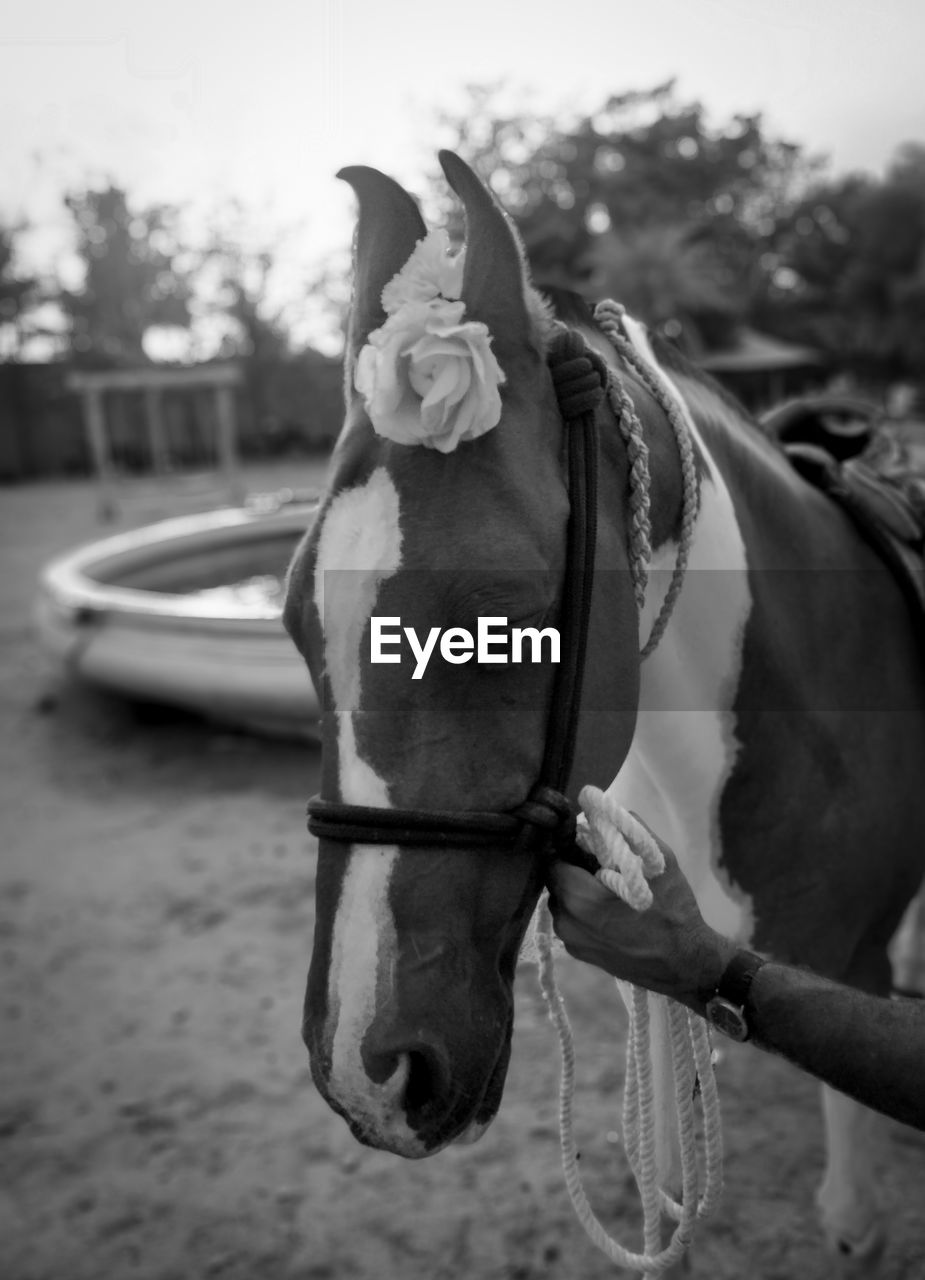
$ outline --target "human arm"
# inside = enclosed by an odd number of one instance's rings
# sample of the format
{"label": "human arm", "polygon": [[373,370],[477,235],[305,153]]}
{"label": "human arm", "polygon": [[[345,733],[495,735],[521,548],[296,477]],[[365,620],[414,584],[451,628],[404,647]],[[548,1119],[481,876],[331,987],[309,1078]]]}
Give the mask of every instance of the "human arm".
{"label": "human arm", "polygon": [[[847,1095],[915,1127],[925,1128],[925,1001],[883,999],[829,981],[810,972],[768,961],[757,971],[748,994],[747,1015],[753,1039],[763,1048],[778,1053]],[[676,999],[703,1016],[704,993],[714,991],[737,946],[705,924],[692,892],[671,850],[659,841],[665,860],[665,873],[649,881],[654,904],[644,912],[634,911],[585,871],[565,863],[555,863],[550,875],[551,906],[555,927],[569,953],[623,979]]]}
{"label": "human arm", "polygon": [[753,979],[748,1002],[755,1042],[783,1056],[830,1085],[870,1107],[914,1127],[925,1130],[925,1002],[916,999],[879,997],[825,979],[809,971],[768,961]]}

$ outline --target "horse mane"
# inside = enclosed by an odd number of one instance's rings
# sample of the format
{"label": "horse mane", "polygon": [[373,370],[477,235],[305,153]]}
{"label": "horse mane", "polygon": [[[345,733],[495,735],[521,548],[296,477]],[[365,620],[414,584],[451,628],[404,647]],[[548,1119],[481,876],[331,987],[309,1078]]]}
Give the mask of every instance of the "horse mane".
{"label": "horse mane", "polygon": [[698,384],[711,393],[729,410],[735,413],[742,422],[766,439],[766,434],[762,430],[755,417],[735,395],[706,370],[696,364],[683,354],[678,347],[657,332],[649,331],[649,338],[653,351],[659,362],[668,372],[677,374]]}
{"label": "horse mane", "polygon": [[585,298],[577,292],[559,285],[539,283],[534,286],[534,290],[545,304],[547,313],[552,321],[558,321],[570,326],[598,328],[591,307]]}
{"label": "horse mane", "polygon": [[[722,411],[715,414],[720,421],[728,421],[728,414],[734,415],[736,429],[744,430],[777,451],[776,444],[738,397],[707,371],[685,356],[675,344],[654,330],[647,330],[648,339],[659,364],[668,374],[675,374],[696,385],[721,406]],[[545,303],[554,320],[571,326],[591,328],[601,332],[594,315],[593,307],[584,296],[570,289],[557,285],[538,284],[535,288]]]}
{"label": "horse mane", "polygon": [[[776,439],[763,429],[756,418],[737,397],[708,372],[684,355],[671,341],[654,331],[647,330],[647,336],[658,364],[667,374],[683,381],[687,385],[680,389],[696,422],[704,417],[734,443],[743,444],[760,454],[781,456],[781,449]],[[595,318],[593,306],[583,295],[560,285],[540,283],[532,288],[531,292],[547,318],[545,326],[540,326],[540,336],[547,346],[557,322],[581,329],[592,329],[606,337]]]}

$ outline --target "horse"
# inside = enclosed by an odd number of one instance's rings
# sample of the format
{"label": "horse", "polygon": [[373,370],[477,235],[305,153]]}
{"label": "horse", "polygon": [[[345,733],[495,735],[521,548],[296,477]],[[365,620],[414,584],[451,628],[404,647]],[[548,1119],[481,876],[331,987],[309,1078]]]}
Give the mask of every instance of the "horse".
{"label": "horse", "polygon": [[[598,498],[589,560],[577,572],[591,584],[582,627],[584,674],[572,691],[573,739],[562,789],[572,810],[580,786],[593,783],[636,812],[675,849],[709,924],[753,949],[881,995],[890,992],[889,943],[922,878],[925,842],[925,681],[914,621],[897,582],[841,510],[805,482],[735,400],[670,346],[627,317],[618,346],[583,302],[534,288],[516,230],[487,188],[459,156],[441,151],[439,162],[465,213],[465,254],[455,295],[469,321],[484,326],[498,370],[496,426],[448,447],[375,429],[363,384],[365,354],[384,331],[388,293],[428,233],[417,205],[401,186],[373,168],[344,169],[359,206],[345,366],[345,422],[331,460],[327,492],[290,566],[283,620],[322,697],[322,788],[315,929],[302,1026],[316,1086],[360,1142],[414,1159],[481,1137],[499,1107],[511,1048],[514,967],[545,876],[536,840],[509,838],[536,796],[552,722],[559,713],[553,663],[432,662],[414,678],[408,663],[369,660],[372,630],[385,618],[417,629],[466,627],[485,617],[567,627],[576,571],[567,551],[578,489],[567,463],[573,424],[563,421],[549,355],[564,333],[620,391],[587,410],[600,437],[593,466]],[[843,1255],[872,1258],[886,1237],[867,1155],[873,1113],[823,1085],[828,1157],[817,1201],[826,1238]],[[637,491],[642,455],[646,465],[648,578],[639,579]]]}

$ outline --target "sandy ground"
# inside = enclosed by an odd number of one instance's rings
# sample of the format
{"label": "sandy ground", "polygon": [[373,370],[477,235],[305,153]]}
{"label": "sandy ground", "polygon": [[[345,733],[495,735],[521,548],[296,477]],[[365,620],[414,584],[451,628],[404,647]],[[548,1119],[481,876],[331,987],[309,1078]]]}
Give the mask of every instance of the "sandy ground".
{"label": "sandy ground", "polygon": [[[500,1116],[480,1144],[412,1164],[359,1147],[314,1091],[298,1031],[312,927],[313,849],[304,827],[304,800],[315,789],[319,760],[313,748],[263,741],[181,718],[145,713],[62,682],[36,650],[29,616],[37,570],[50,554],[100,535],[89,485],[69,483],[0,490],[3,604],[0,650],[2,861],[0,868],[0,1275],[5,1280],[184,1280],[188,1277],[399,1280],[591,1280],[615,1274],[572,1218],[559,1171],[556,1132],[557,1049],[530,968],[520,971],[513,1061]],[[822,1165],[821,1125],[814,1083],[752,1048],[732,1046],[719,1068],[727,1148],[725,1203],[703,1232],[689,1274],[716,1280],[823,1280],[837,1273],[817,1235],[812,1202]],[[559,970],[576,1031],[579,1057],[578,1128],[588,1189],[608,1225],[637,1247],[639,1222],[616,1132],[623,1070],[623,1017],[610,981],[565,959]],[[925,1278],[925,1136],[886,1123],[883,1150],[874,1160],[892,1224],[883,1280]],[[312,482],[307,468],[296,466],[249,477],[253,488]]]}

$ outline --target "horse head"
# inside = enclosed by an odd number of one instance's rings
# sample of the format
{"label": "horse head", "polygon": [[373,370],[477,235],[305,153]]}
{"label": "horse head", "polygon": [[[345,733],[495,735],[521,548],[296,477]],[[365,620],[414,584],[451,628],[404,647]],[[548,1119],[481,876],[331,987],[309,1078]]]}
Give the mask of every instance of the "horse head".
{"label": "horse head", "polygon": [[[391,647],[390,660],[371,661],[374,627],[389,619],[392,636],[458,627],[475,635],[479,618],[505,618],[511,626],[556,627],[562,620],[570,507],[566,432],[547,357],[560,326],[530,283],[516,232],[474,173],[455,154],[440,154],[446,177],[465,208],[467,245],[453,315],[479,327],[498,366],[496,422],[488,428],[481,403],[472,411],[473,430],[458,441],[429,439],[412,419],[409,438],[392,438],[375,419],[365,362],[388,349],[386,298],[427,233],[415,202],[395,182],[371,168],[342,170],[359,199],[353,298],[346,356],[346,418],[331,464],[328,492],[290,570],[285,623],[308,665],[323,702],[323,796],[357,814],[509,814],[528,800],[543,767],[557,669],[551,661],[495,662],[433,657],[424,665]],[[452,847],[396,826],[371,839],[368,823],[349,827],[319,841],[317,915],[303,1026],[316,1086],[362,1142],[414,1158],[480,1135],[499,1106],[510,1050],[513,980],[518,951],[543,883],[543,861],[530,841],[492,840],[490,825],[469,848],[463,833]],[[573,798],[578,783],[608,784],[630,747],[638,697],[639,624],[629,568],[627,517],[622,503],[613,501],[596,526],[596,560],[578,730],[566,792]],[[609,482],[626,491],[628,464],[617,431],[605,432]],[[414,416],[437,376],[425,370],[409,402]],[[489,358],[483,346],[472,358],[477,374]],[[409,388],[386,387],[394,407]],[[603,402],[598,417],[614,416]]]}

